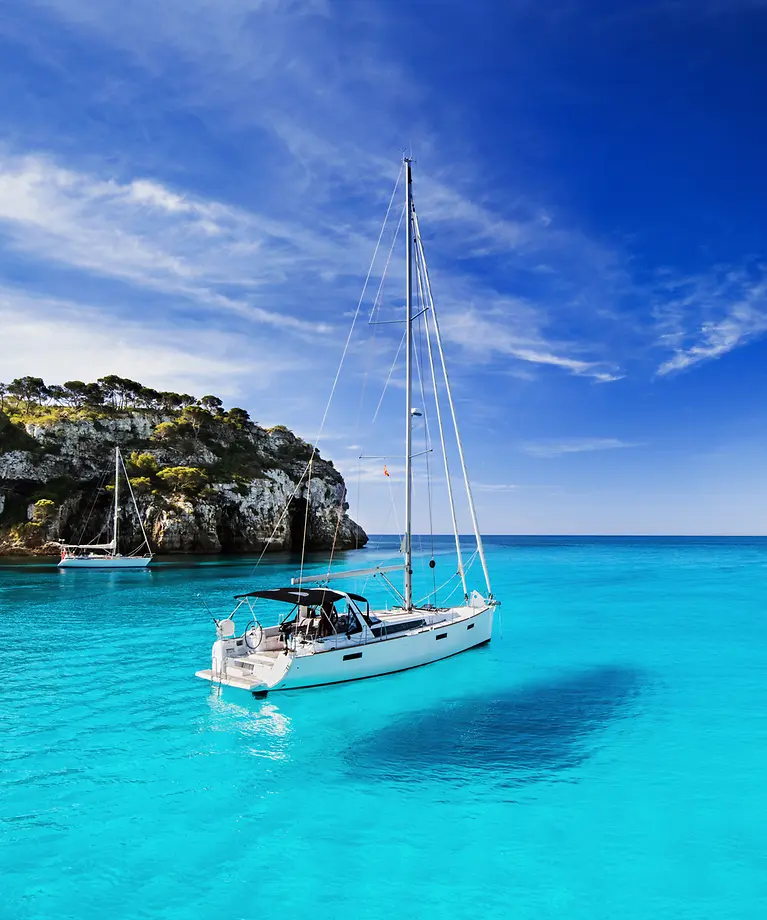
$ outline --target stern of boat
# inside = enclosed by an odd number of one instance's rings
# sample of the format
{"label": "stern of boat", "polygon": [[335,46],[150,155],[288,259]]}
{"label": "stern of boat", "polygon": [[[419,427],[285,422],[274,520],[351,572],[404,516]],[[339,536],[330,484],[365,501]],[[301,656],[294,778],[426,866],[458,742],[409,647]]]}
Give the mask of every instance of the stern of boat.
{"label": "stern of boat", "polygon": [[218,685],[229,686],[257,693],[266,693],[282,680],[292,664],[292,657],[281,649],[272,647],[276,643],[268,641],[273,637],[262,634],[259,642],[252,649],[245,634],[240,637],[234,636],[234,624],[232,620],[224,620],[217,624],[217,638],[212,647],[211,668],[196,672],[197,677]]}

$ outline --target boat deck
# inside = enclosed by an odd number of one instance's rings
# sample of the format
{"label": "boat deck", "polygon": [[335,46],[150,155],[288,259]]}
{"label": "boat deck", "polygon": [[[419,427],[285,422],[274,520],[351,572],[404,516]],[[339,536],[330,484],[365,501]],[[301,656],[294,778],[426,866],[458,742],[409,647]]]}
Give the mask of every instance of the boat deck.
{"label": "boat deck", "polygon": [[229,673],[224,677],[209,669],[197,671],[195,674],[196,677],[206,680],[214,684],[218,684],[235,687],[241,689],[258,692],[268,688],[260,678],[252,676],[238,676]]}
{"label": "boat deck", "polygon": [[258,652],[238,657],[228,658],[225,673],[220,673],[211,669],[207,669],[196,672],[196,676],[214,683],[218,683],[243,689],[256,691],[268,688],[264,678],[272,669],[281,651],[275,650],[259,650]]}

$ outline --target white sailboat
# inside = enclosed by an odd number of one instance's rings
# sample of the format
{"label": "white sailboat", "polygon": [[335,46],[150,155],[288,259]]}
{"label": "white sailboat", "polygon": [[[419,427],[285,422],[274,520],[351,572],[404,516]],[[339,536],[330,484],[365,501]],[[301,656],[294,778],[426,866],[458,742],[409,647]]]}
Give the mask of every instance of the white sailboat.
{"label": "white sailboat", "polygon": [[[411,160],[405,157],[406,291],[405,516],[401,563],[353,571],[330,572],[321,578],[294,577],[290,587],[253,591],[236,596],[237,606],[229,617],[216,621],[216,638],[212,648],[211,668],[196,672],[199,678],[259,694],[271,691],[300,689],[379,676],[432,663],[487,643],[491,640],[495,608],[499,602],[492,596],[489,575],[467,472],[430,284],[412,194]],[[422,414],[412,405],[414,347],[413,342],[413,289],[414,275],[426,321],[427,341],[458,564],[455,575],[463,591],[463,602],[445,607],[414,602],[412,552],[413,420]],[[441,363],[442,381],[450,411],[476,543],[476,552],[484,575],[485,591],[468,590],[469,567],[463,561],[443,428],[431,334]],[[401,602],[390,609],[373,609],[363,595],[328,587],[329,582],[344,578],[379,578],[394,588],[388,576],[397,570],[403,574],[403,591],[396,590]],[[289,608],[276,626],[263,627],[255,616],[258,601],[275,601]],[[238,636],[233,617],[241,608],[249,614],[249,624]]]}
{"label": "white sailboat", "polygon": [[[119,448],[115,447],[115,476],[112,539],[109,543],[73,544],[62,544],[61,557],[58,568],[124,569],[146,568],[152,560],[152,553],[135,498]],[[141,530],[143,541],[133,552],[123,556],[119,551],[120,473],[121,466],[124,472],[133,505]]]}

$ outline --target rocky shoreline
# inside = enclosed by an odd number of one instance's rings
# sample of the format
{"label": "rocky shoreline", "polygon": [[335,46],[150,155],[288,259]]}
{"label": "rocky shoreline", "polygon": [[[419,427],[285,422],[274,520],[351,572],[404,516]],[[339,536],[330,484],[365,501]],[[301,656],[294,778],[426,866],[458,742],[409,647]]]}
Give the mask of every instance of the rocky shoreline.
{"label": "rocky shoreline", "polygon": [[[332,463],[312,453],[312,447],[282,426],[266,430],[241,415],[233,419],[222,413],[162,412],[139,408],[89,411],[60,409],[22,422],[0,411],[0,556],[58,556],[60,542],[92,542],[107,532],[113,499],[110,470],[115,446],[120,446],[153,552],[213,554],[295,550],[301,546],[305,524],[308,550],[360,548],[368,541],[365,532],[348,516],[344,480]],[[140,542],[140,527],[126,492],[120,514],[121,552],[128,552]],[[311,458],[311,478],[306,472]]]}

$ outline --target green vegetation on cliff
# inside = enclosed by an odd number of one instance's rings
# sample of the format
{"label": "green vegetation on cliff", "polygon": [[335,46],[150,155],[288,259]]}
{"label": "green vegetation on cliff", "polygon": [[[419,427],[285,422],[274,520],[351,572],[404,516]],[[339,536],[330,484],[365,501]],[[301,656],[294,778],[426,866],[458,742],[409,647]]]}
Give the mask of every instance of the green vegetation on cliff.
{"label": "green vegetation on cliff", "polygon": [[64,418],[69,419],[83,418],[94,419],[115,417],[136,409],[183,415],[189,425],[198,427],[209,417],[222,418],[235,425],[243,425],[250,419],[247,411],[236,406],[225,412],[222,399],[209,395],[198,399],[190,395],[152,389],[132,380],[114,375],[109,375],[90,383],[74,380],[66,382],[62,385],[46,385],[42,378],[30,376],[14,379],[8,384],[0,383],[0,412],[4,412],[14,424],[34,422],[40,424]]}
{"label": "green vegetation on cliff", "polygon": [[[41,451],[40,442],[28,432],[29,427],[53,430],[63,424],[81,421],[99,424],[110,420],[140,415],[155,421],[145,446],[183,454],[192,454],[201,448],[225,445],[226,451],[206,468],[198,471],[204,480],[223,482],[239,477],[253,478],[262,475],[266,469],[292,465],[296,461],[306,462],[312,457],[313,446],[293,435],[285,426],[278,425],[266,432],[251,420],[247,411],[237,406],[226,410],[220,398],[209,394],[198,399],[190,395],[158,391],[126,378],[110,375],[91,383],[68,381],[61,385],[46,385],[42,378],[29,376],[15,379],[9,384],[0,383],[0,455],[14,450]],[[153,454],[134,450],[128,461],[138,478],[147,478],[155,485],[164,481],[176,491],[200,491],[201,476],[173,473],[174,467],[162,470]],[[241,432],[287,435],[279,457],[269,461],[253,449],[252,437],[241,437]]]}

